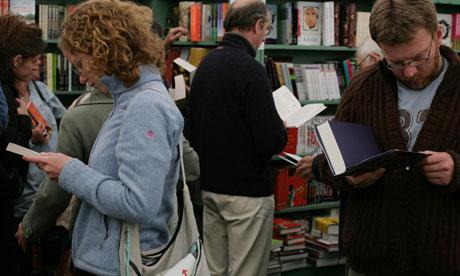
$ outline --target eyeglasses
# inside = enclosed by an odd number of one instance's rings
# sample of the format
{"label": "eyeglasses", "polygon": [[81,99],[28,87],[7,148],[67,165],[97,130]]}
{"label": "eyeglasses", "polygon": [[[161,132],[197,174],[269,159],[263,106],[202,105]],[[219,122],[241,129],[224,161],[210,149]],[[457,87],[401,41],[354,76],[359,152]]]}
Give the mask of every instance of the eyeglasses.
{"label": "eyeglasses", "polygon": [[388,69],[393,71],[400,72],[404,69],[405,66],[418,67],[424,65],[428,63],[431,55],[431,51],[434,37],[432,37],[429,48],[427,57],[415,58],[411,60],[403,62],[393,63],[388,63],[386,60],[385,62]]}
{"label": "eyeglasses", "polygon": [[273,25],[269,25],[267,28],[265,35],[267,36],[271,33],[273,29]]}
{"label": "eyeglasses", "polygon": [[82,69],[81,58],[79,61],[72,65],[72,70],[75,74],[80,75],[82,71]]}

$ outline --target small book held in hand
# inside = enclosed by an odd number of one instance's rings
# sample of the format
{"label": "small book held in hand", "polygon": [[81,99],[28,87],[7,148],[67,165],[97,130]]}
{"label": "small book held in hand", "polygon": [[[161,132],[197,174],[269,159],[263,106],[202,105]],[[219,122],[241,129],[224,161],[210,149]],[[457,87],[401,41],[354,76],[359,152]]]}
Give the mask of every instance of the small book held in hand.
{"label": "small book held in hand", "polygon": [[33,124],[34,127],[40,123],[40,122],[44,125],[47,130],[49,130],[51,129],[48,123],[41,113],[39,111],[37,107],[31,102],[30,101],[27,105],[27,109],[30,116],[32,120]]}
{"label": "small book held in hand", "polygon": [[372,130],[369,126],[365,125],[342,122],[333,120],[324,123],[315,127],[316,136],[328,162],[334,176],[341,175],[357,175],[380,168],[391,169],[403,168],[413,164],[427,156],[427,154],[394,149],[381,152],[377,144]]}

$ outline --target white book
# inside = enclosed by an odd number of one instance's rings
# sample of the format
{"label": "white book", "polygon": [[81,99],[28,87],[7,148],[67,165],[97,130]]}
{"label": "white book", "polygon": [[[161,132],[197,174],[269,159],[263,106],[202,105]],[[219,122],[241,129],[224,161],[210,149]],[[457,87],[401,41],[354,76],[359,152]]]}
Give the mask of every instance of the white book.
{"label": "white book", "polygon": [[39,153],[29,149],[21,146],[14,143],[8,143],[6,150],[23,156],[26,155],[40,155]]}
{"label": "white book", "polygon": [[169,89],[170,95],[173,100],[176,101],[186,98],[186,85],[184,77],[181,73],[180,75],[174,76],[175,89],[171,88]]}
{"label": "white book", "polygon": [[274,101],[277,111],[282,120],[286,122],[288,127],[293,127],[297,128],[304,124],[313,118],[325,109],[327,109],[325,105],[320,103],[318,104],[309,104],[302,107],[300,103],[293,94],[285,85],[273,92]]}
{"label": "white book", "polygon": [[452,41],[451,37],[452,31],[452,14],[448,14],[438,13],[437,16],[438,22],[441,27],[442,31],[442,44],[447,46],[450,47],[452,46]]}
{"label": "white book", "polygon": [[334,21],[334,1],[326,1],[328,2],[323,2],[323,6],[322,27],[322,45],[325,46],[334,46],[335,42]]}
{"label": "white book", "polygon": [[299,14],[298,16],[299,20],[299,27],[300,29],[298,39],[298,45],[321,45],[322,25],[322,2],[314,2],[300,1],[296,3]]}
{"label": "white book", "polygon": [[180,57],[175,59],[174,60],[173,62],[182,68],[185,69],[186,73],[188,73],[189,77],[189,83],[188,83],[190,86],[193,79],[194,72],[196,71],[196,67],[190,63]]}

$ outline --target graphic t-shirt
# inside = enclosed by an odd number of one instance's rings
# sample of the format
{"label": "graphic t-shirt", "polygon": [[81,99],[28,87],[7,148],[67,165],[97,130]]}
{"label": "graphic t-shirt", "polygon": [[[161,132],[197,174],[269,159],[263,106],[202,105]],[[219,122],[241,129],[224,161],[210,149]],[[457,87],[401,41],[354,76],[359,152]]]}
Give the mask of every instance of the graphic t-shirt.
{"label": "graphic t-shirt", "polygon": [[442,70],[438,77],[429,84],[428,86],[421,90],[412,90],[400,82],[397,82],[398,92],[398,104],[400,120],[400,127],[407,145],[407,149],[411,151],[412,150],[419,133],[429,113],[430,106],[438,88],[443,79],[449,63],[446,59],[443,59],[443,63]]}

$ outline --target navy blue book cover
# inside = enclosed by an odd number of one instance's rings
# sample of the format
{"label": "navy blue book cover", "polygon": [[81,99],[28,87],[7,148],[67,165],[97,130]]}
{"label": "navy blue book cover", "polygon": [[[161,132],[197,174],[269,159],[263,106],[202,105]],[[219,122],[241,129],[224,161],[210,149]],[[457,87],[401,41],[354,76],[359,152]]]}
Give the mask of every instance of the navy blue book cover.
{"label": "navy blue book cover", "polygon": [[[382,167],[388,169],[402,168],[412,164],[426,156],[426,154],[395,149],[391,149],[383,152],[382,153],[378,147],[372,128],[366,125],[343,122],[333,120],[328,122],[344,162],[346,171],[343,173],[349,175],[356,175]],[[331,158],[330,153],[325,152],[327,159]],[[318,137],[321,144],[323,143],[323,139]],[[333,174],[342,174],[340,171]]]}
{"label": "navy blue book cover", "polygon": [[366,125],[356,124],[332,120],[329,123],[338,145],[346,166],[348,168],[352,167],[367,159],[379,154],[380,151],[376,143],[372,129]]}

